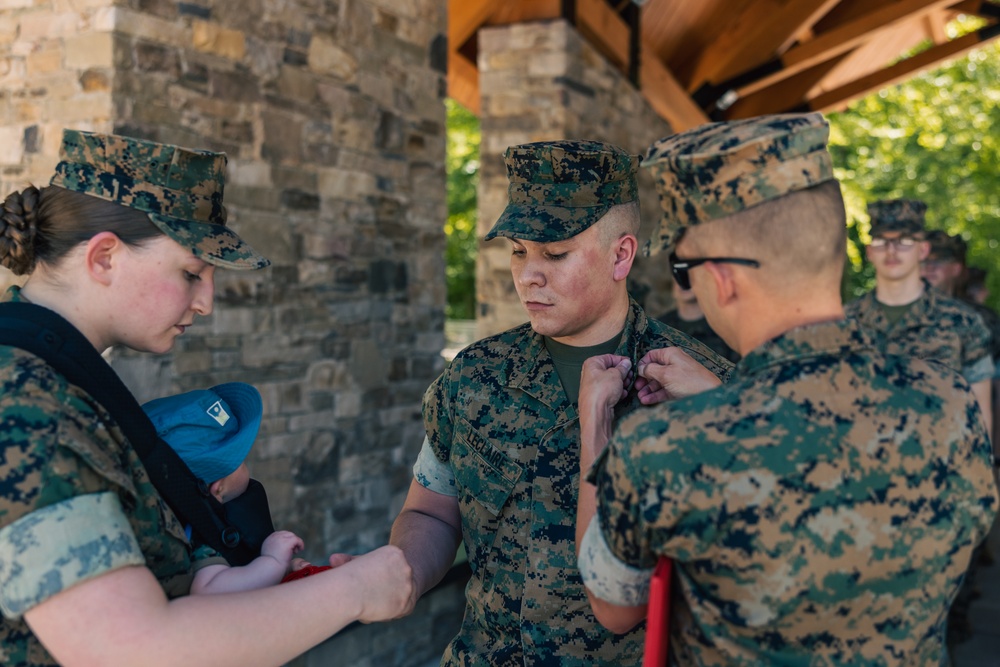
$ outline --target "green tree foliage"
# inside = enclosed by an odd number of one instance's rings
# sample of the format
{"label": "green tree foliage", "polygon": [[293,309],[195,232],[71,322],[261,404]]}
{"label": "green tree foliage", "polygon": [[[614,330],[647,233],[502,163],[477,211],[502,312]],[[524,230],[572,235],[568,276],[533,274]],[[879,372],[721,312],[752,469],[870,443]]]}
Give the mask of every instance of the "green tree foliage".
{"label": "green tree foliage", "polygon": [[478,244],[476,235],[477,217],[477,190],[479,170],[480,124],[477,116],[449,98],[446,102],[447,112],[447,153],[446,157],[448,217],[444,228],[447,238],[446,255],[447,305],[446,316],[453,319],[474,319],[476,306],[475,271]]}
{"label": "green tree foliage", "polygon": [[[863,245],[868,239],[869,220],[866,210],[867,201],[899,197],[920,199],[928,203],[927,226],[962,235],[969,244],[968,263],[985,268],[991,293],[989,304],[995,308],[1000,304],[1000,262],[996,261],[1000,234],[1000,45],[996,41],[968,55],[853,103],[845,112],[830,114],[832,151],[836,175],[841,181],[848,212],[848,270],[845,277],[845,298],[850,300],[872,287],[875,274],[864,260]],[[961,23],[951,29],[961,31]]]}

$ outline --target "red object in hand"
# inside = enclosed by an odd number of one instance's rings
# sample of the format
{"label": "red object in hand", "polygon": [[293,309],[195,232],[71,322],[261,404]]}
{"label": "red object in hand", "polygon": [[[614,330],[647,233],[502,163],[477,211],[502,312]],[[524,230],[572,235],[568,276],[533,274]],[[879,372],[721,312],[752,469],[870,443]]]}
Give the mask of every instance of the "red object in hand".
{"label": "red object in hand", "polygon": [[664,667],[668,664],[669,640],[670,592],[671,584],[672,560],[662,556],[658,561],[651,581],[647,613],[647,624],[644,654],[642,667]]}
{"label": "red object in hand", "polygon": [[333,569],[328,565],[321,566],[311,565],[307,565],[307,566],[289,573],[282,579],[280,583],[284,583],[303,578],[326,570]]}

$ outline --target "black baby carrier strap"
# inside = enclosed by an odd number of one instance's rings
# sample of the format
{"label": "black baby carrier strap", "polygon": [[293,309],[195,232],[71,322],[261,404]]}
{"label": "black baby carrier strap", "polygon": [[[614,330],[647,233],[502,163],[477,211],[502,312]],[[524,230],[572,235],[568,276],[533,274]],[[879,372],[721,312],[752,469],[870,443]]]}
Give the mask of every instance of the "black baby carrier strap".
{"label": "black baby carrier strap", "polygon": [[120,427],[141,459],[155,487],[183,524],[191,526],[194,541],[215,548],[232,566],[245,565],[258,556],[263,539],[274,530],[262,485],[252,480],[247,492],[224,505],[211,494],[206,484],[197,478],[172,448],[157,435],[155,428],[130,391],[88,340],[66,320],[52,310],[33,304],[18,302],[0,303],[0,344],[23,349],[43,359],[72,384],[84,390],[105,408]]}

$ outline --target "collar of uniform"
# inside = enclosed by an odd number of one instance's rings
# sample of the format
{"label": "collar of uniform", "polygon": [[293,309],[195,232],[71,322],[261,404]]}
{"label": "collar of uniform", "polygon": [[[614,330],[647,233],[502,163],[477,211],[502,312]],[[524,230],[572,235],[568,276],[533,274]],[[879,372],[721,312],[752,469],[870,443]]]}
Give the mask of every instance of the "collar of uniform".
{"label": "collar of uniform", "polygon": [[[527,327],[528,334],[524,345],[510,357],[507,367],[507,386],[520,389],[553,408],[557,408],[563,402],[568,403],[550,355],[545,347],[544,338]],[[641,307],[630,297],[623,335],[615,354],[628,357],[632,362],[633,368],[637,368],[637,360],[638,341],[647,329],[647,318]],[[572,414],[576,415],[576,406],[571,406]]]}
{"label": "collar of uniform", "polygon": [[739,361],[736,367],[735,376],[750,376],[770,366],[798,359],[828,354],[840,356],[848,351],[863,348],[875,349],[875,344],[871,336],[856,319],[852,318],[797,327],[765,343],[753,350]]}

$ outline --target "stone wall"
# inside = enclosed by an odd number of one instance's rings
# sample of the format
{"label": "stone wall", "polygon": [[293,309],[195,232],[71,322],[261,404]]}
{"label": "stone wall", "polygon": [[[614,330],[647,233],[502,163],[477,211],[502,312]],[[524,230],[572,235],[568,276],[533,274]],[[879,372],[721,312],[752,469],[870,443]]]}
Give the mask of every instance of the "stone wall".
{"label": "stone wall", "polygon": [[[507,146],[536,141],[563,139],[590,139],[612,143],[639,155],[654,141],[672,133],[670,126],[650,108],[637,90],[566,21],[558,20],[483,29],[478,34],[482,133],[479,196],[479,237],[484,237],[506,205],[507,180],[502,155]],[[498,239],[481,244],[477,270],[478,316],[477,333],[482,337],[527,321],[514,289],[509,269],[509,242]],[[669,270],[661,258],[638,258],[631,275],[632,293],[656,316],[671,304]],[[647,237],[660,212],[651,177],[640,168],[640,199],[642,211],[641,243]]]}
{"label": "stone wall", "polygon": [[[115,350],[113,363],[141,400],[229,381],[252,382],[263,394],[265,413],[260,435],[250,457],[251,471],[267,488],[276,524],[303,536],[309,558],[319,561],[333,551],[360,552],[384,544],[411,480],[411,466],[422,442],[421,394],[443,367],[444,280],[446,3],[433,0],[0,0],[0,183],[4,195],[31,182],[44,186],[52,172],[63,127],[107,131],[228,153],[229,179],[226,194],[230,225],[274,263],[259,272],[218,271],[215,312],[187,331],[171,355],[156,357]],[[425,631],[412,621],[377,626],[378,644],[416,646],[393,664],[417,664],[442,648],[406,635]],[[445,595],[460,609],[461,589],[452,587]]]}

